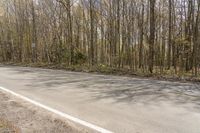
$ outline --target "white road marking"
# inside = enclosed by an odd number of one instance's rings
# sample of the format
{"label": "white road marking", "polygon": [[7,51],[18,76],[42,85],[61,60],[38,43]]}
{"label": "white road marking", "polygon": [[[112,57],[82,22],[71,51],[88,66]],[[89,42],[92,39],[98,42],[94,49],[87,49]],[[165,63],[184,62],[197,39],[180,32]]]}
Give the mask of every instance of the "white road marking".
{"label": "white road marking", "polygon": [[42,104],[38,102],[32,100],[26,97],[16,93],[10,90],[3,87],[0,87],[0,90],[4,91],[13,95],[21,99],[30,103],[34,104],[34,105],[49,111],[58,115],[74,122],[80,124],[84,126],[89,127],[89,128],[101,133],[114,133],[110,131],[103,128],[97,126],[85,121],[79,119],[65,113],[61,112],[57,110]]}

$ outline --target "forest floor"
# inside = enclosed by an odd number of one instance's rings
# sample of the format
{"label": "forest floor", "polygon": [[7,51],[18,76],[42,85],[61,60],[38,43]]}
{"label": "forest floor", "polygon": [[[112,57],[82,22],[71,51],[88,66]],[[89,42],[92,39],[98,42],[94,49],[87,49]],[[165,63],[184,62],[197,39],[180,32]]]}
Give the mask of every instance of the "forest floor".
{"label": "forest floor", "polygon": [[177,81],[185,83],[186,82],[191,82],[200,83],[200,75],[196,76],[198,77],[193,76],[192,72],[191,71],[186,73],[181,74],[176,74],[172,71],[174,70],[163,70],[165,71],[161,74],[159,71],[161,70],[155,70],[153,71],[157,71],[152,74],[139,70],[136,72],[131,71],[133,70],[128,69],[124,69],[112,68],[100,65],[100,66],[89,67],[85,65],[81,65],[69,66],[65,64],[57,64],[39,63],[19,63],[7,62],[3,62],[5,63],[0,63],[1,64],[6,65],[28,67],[33,67],[49,69],[62,70],[72,71],[77,72],[82,72],[100,74],[111,75],[124,76],[142,78],[146,78],[158,80],[167,81]]}
{"label": "forest floor", "polygon": [[32,105],[21,100],[15,97],[0,91],[0,133],[27,133],[31,132],[44,133],[64,133],[68,132],[71,133],[75,133],[86,132],[81,129],[77,128],[73,123],[67,122],[61,118],[58,118],[52,114],[48,113],[48,112],[41,109],[37,108]]}

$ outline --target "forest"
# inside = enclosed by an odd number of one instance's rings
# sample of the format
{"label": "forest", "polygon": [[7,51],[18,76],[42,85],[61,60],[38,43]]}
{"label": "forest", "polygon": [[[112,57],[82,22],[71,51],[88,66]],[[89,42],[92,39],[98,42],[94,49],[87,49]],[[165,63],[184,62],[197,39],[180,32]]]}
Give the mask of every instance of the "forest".
{"label": "forest", "polygon": [[131,73],[149,74],[187,76],[191,76],[196,77],[200,75],[200,0],[0,0],[0,62],[4,63],[7,62],[20,63],[54,64],[61,64],[67,67],[78,67],[102,69],[115,70],[125,70]]}

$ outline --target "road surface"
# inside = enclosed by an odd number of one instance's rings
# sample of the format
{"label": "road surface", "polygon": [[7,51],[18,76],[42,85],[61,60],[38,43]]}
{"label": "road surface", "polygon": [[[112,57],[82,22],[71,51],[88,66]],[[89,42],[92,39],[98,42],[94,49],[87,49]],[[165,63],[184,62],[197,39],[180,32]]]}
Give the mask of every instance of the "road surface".
{"label": "road surface", "polygon": [[70,72],[59,70],[51,70],[35,68],[29,68],[9,66],[0,66],[0,86],[4,87],[24,96],[48,106],[71,115],[80,119],[117,133],[200,133],[200,85],[189,83],[179,83],[135,78],[114,76],[109,76],[74,72]]}

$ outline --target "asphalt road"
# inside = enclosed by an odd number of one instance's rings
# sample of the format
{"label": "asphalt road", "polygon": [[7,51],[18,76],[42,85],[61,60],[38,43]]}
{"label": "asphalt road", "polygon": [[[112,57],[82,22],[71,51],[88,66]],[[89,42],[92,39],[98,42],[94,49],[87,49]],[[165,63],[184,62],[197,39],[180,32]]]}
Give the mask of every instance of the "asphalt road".
{"label": "asphalt road", "polygon": [[31,68],[4,66],[0,66],[0,86],[4,87],[29,98],[68,114],[114,132],[119,133],[200,133],[200,85],[189,83],[180,83],[152,80],[125,77],[100,75],[84,73],[70,72],[59,70],[51,70],[35,68]]}

